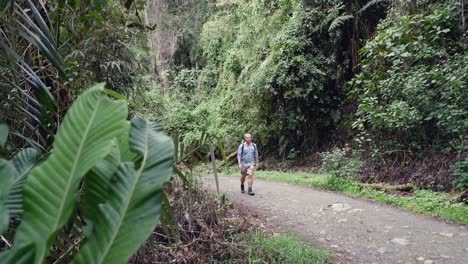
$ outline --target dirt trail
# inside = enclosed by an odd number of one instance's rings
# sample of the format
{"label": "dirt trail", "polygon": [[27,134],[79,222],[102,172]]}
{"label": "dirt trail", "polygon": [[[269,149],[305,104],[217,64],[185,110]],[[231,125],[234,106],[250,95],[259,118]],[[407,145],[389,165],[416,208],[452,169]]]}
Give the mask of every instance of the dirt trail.
{"label": "dirt trail", "polygon": [[[230,200],[248,207],[262,215],[266,216],[270,223],[288,232],[294,233],[304,240],[333,252],[337,258],[336,263],[378,264],[385,263],[393,264],[398,263],[435,263],[468,264],[468,229],[464,226],[448,223],[382,204],[348,197],[340,194],[305,187],[295,186],[283,183],[256,180],[254,184],[256,195],[252,197],[245,194],[240,194],[239,179],[234,177],[220,177],[220,192],[226,195]],[[207,189],[215,191],[214,178],[203,178],[203,183]]]}

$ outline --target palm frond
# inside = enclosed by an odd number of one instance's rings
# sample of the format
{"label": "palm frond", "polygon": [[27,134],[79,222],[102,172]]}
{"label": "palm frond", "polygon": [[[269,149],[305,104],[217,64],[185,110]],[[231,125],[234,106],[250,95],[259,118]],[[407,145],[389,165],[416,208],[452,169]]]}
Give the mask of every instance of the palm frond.
{"label": "palm frond", "polygon": [[352,19],[355,17],[351,15],[341,15],[333,20],[331,24],[330,23],[329,32],[330,32],[343,25],[347,20]]}
{"label": "palm frond", "polygon": [[372,0],[367,3],[359,10],[358,11],[357,13],[360,14],[363,12],[364,12],[370,7],[375,5],[379,3],[392,1],[390,0]]}
{"label": "palm frond", "polygon": [[9,220],[9,213],[6,206],[6,202],[8,195],[9,190],[14,183],[14,179],[17,177],[15,168],[11,162],[6,160],[0,159],[0,180],[2,184],[0,186],[0,235],[7,229]]}
{"label": "palm frond", "polygon": [[26,11],[17,4],[15,10],[17,15],[22,18],[23,22],[22,22],[17,19],[15,19],[16,24],[20,27],[16,28],[17,32],[24,38],[37,47],[49,60],[53,64],[60,74],[64,77],[67,76],[63,70],[63,65],[61,57],[58,51],[57,45],[55,40],[51,31],[43,19],[41,15],[34,5],[29,1],[28,2],[34,18],[34,21],[27,15]]}
{"label": "palm frond", "polygon": [[[48,146],[53,138],[58,124],[57,117],[58,102],[52,94],[52,87],[45,76],[49,76],[48,71],[52,70],[57,72],[62,79],[66,80],[65,68],[54,35],[46,9],[42,3],[38,4],[30,0],[21,2],[10,1],[5,5],[8,9],[8,13],[4,13],[0,18],[1,27],[0,32],[0,63],[3,69],[8,69],[10,73],[2,72],[2,89],[0,97],[4,107],[11,108],[8,116],[13,124],[11,128],[13,132],[18,128],[26,127],[27,122],[33,120],[35,124],[30,131],[34,131],[40,128],[39,133],[26,133],[18,130],[16,134],[21,134],[21,138],[28,138],[27,142],[38,140],[39,145]],[[18,118],[13,119],[11,113],[15,114]],[[38,52],[41,57],[34,56]],[[40,142],[39,138],[47,139]],[[37,139],[32,138],[37,136]]]}
{"label": "palm frond", "polygon": [[6,205],[11,214],[18,215],[22,213],[22,191],[28,175],[29,173],[39,161],[41,153],[35,149],[31,148],[22,150],[13,157],[12,162],[17,173],[17,175],[11,188],[9,192],[8,198],[6,202]]}

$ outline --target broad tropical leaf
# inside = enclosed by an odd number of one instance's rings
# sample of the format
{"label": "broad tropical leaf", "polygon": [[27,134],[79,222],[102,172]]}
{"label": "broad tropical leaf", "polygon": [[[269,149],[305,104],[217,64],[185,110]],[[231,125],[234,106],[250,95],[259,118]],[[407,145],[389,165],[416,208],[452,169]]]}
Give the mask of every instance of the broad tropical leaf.
{"label": "broad tropical leaf", "polygon": [[126,124],[127,110],[125,102],[112,101],[103,94],[103,83],[92,88],[79,97],[68,111],[54,141],[52,154],[44,163],[33,169],[28,177],[23,193],[23,205],[24,209],[23,220],[18,228],[15,238],[15,246],[11,255],[14,260],[18,256],[20,247],[33,240],[36,250],[34,263],[42,263],[47,255],[56,233],[68,220],[74,209],[74,200],[80,181],[89,170],[95,166],[97,162],[109,154],[112,144],[112,139],[120,133]]}
{"label": "broad tropical leaf", "polygon": [[120,155],[120,159],[122,162],[127,161],[132,161],[136,163],[140,160],[141,160],[141,156],[134,152],[130,149],[129,140],[131,126],[130,122],[127,122],[125,127],[123,131],[117,138],[119,149]]}
{"label": "broad tropical leaf", "polygon": [[15,254],[13,254],[14,252],[9,251],[0,253],[0,264],[29,264],[34,262],[35,252],[34,243],[31,242],[23,245],[17,248]]}
{"label": "broad tropical leaf", "polygon": [[4,232],[8,226],[9,218],[9,214],[8,210],[6,206],[6,201],[8,197],[9,190],[14,183],[14,181],[17,176],[17,174],[12,162],[6,160],[0,159],[0,217],[0,235]]}
{"label": "broad tropical leaf", "polygon": [[14,214],[18,215],[22,213],[22,192],[24,185],[26,181],[26,177],[38,162],[41,156],[40,152],[32,148],[22,150],[13,157],[12,162],[16,171],[17,175],[15,179],[14,183],[9,192],[8,198],[6,202],[7,207],[10,212],[10,214]]}
{"label": "broad tropical leaf", "polygon": [[99,205],[99,216],[94,220],[93,231],[73,263],[93,264],[98,263],[126,263],[131,256],[149,236],[156,224],[160,222],[161,206],[163,195],[162,184],[168,181],[172,173],[174,147],[171,139],[162,133],[160,127],[153,123],[137,117],[132,120],[132,126],[130,134],[130,146],[133,151],[139,154],[142,159],[137,170],[132,162],[126,162],[121,164],[112,183],[111,193],[107,203]]}
{"label": "broad tropical leaf", "polygon": [[3,123],[0,123],[0,148],[3,148],[5,145],[7,141],[9,132],[9,129],[7,125]]}
{"label": "broad tropical leaf", "polygon": [[95,205],[106,202],[110,191],[110,182],[112,177],[115,173],[120,163],[120,153],[118,145],[114,144],[109,155],[107,155],[105,159],[98,162],[95,167],[91,169],[85,177],[84,183],[83,204],[83,213],[85,219],[96,219],[98,207]]}

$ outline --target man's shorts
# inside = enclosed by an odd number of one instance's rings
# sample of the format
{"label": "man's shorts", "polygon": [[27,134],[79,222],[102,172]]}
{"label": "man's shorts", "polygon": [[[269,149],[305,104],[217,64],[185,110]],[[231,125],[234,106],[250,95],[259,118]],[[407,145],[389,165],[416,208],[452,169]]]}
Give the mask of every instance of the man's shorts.
{"label": "man's shorts", "polygon": [[251,175],[253,176],[254,168],[255,170],[255,165],[253,165],[246,167],[242,166],[241,172],[242,176]]}

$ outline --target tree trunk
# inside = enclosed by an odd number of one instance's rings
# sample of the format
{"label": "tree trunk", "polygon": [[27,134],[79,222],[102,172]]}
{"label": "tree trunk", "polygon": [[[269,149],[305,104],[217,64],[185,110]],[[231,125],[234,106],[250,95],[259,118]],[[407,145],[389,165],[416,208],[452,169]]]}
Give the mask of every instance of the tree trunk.
{"label": "tree trunk", "polygon": [[155,55],[155,59],[153,71],[153,76],[161,80],[163,84],[164,91],[167,92],[170,81],[169,74],[172,67],[173,60],[177,47],[178,34],[177,33],[178,29],[176,24],[177,16],[171,14],[170,5],[172,0],[154,0],[149,2],[147,10],[147,15],[149,24],[156,24],[156,29],[149,33],[150,37],[152,51]]}
{"label": "tree trunk", "polygon": [[465,7],[464,0],[460,0],[461,4],[461,10],[460,15],[461,25],[462,33],[466,32],[465,31],[466,26],[465,25],[465,20],[466,22],[465,15]]}
{"label": "tree trunk", "polygon": [[403,16],[414,14],[417,10],[417,0],[403,0],[400,4],[400,14]]}
{"label": "tree trunk", "polygon": [[[149,47],[151,51],[150,60],[150,67],[153,77],[157,77],[155,75],[156,68],[155,59],[155,50],[153,44],[153,42],[151,36],[151,31],[150,31],[147,36],[148,40],[148,47]],[[149,10],[149,6],[147,6],[145,11],[144,14],[145,21],[145,25],[151,25],[148,15]]]}
{"label": "tree trunk", "polygon": [[416,13],[417,9],[417,0],[411,0],[409,10],[410,8],[410,14],[412,14]]}
{"label": "tree trunk", "polygon": [[[353,21],[352,37],[350,41],[351,43],[351,50],[352,68],[352,72],[354,76],[358,71],[358,67],[360,58],[359,54],[360,46],[359,39],[360,35],[359,20],[359,16],[355,14]],[[359,5],[359,1],[355,1],[354,5],[358,6]]]}

